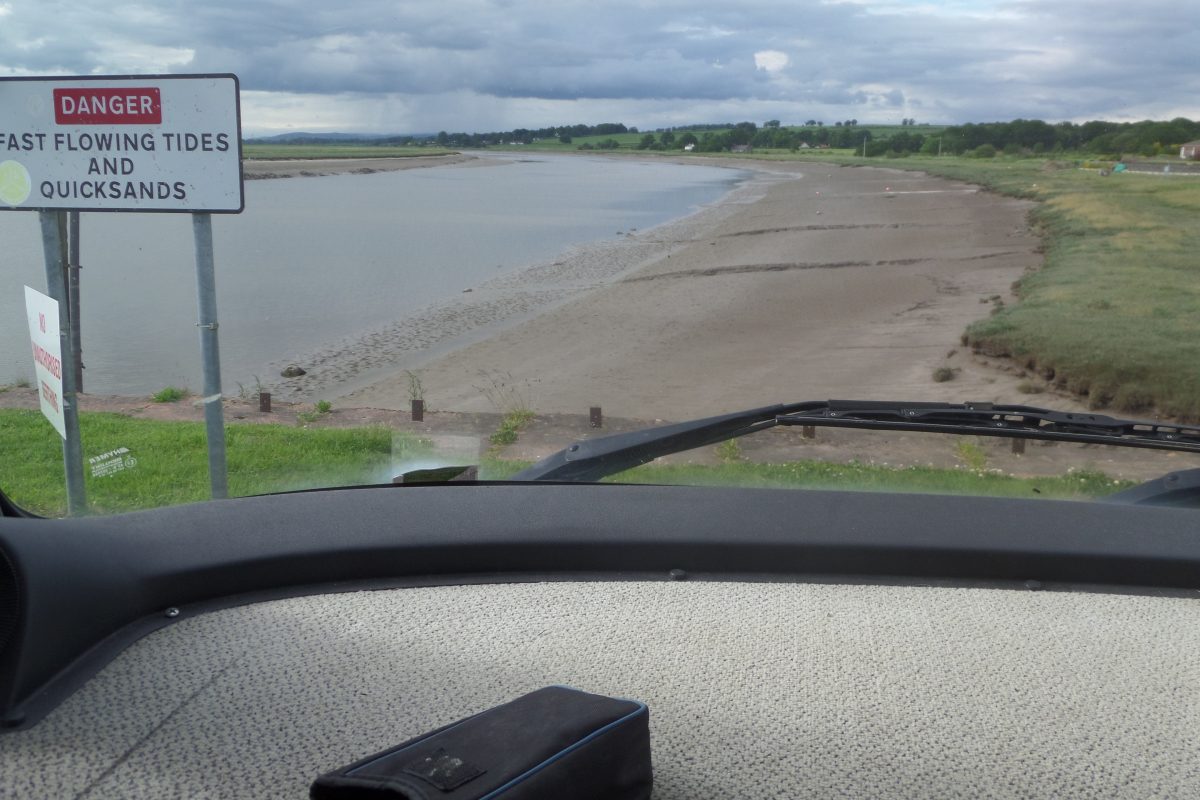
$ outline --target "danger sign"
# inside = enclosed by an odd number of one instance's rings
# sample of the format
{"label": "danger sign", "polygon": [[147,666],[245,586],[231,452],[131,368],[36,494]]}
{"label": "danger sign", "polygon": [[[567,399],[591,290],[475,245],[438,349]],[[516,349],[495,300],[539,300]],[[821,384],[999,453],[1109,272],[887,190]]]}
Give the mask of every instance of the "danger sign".
{"label": "danger sign", "polygon": [[239,213],[244,207],[241,162],[239,87],[236,75],[217,75],[72,77],[68,78],[0,78],[0,210],[153,211]]}

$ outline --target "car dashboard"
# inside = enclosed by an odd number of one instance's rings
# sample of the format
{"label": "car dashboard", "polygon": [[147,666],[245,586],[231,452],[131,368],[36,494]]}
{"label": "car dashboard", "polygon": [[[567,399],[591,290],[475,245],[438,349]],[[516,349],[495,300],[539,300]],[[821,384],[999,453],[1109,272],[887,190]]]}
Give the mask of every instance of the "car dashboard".
{"label": "car dashboard", "polygon": [[1193,511],[1084,503],[834,492],[615,486],[448,485],[329,491],[233,500],[108,517],[60,520],[0,518],[0,542],[9,568],[11,633],[0,641],[7,732],[0,734],[0,796],[303,798],[316,775],[545,685],[558,684],[642,701],[649,705],[655,797],[1186,797],[1200,781],[1200,604],[1200,554]]}

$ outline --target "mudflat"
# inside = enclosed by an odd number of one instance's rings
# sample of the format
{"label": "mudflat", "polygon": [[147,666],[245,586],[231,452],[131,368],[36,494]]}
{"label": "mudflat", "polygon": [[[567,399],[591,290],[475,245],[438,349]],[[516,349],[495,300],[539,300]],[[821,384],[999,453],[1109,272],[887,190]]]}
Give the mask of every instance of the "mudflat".
{"label": "mudflat", "polygon": [[[964,328],[1000,302],[1012,302],[1011,284],[1040,261],[1037,236],[1026,225],[1027,202],[988,193],[975,186],[898,170],[741,161],[736,166],[756,170],[756,176],[712,209],[651,231],[630,233],[622,249],[578,252],[482,288],[450,316],[460,320],[469,310],[527,301],[506,317],[500,311],[469,335],[439,336],[437,313],[425,318],[422,331],[403,326],[375,337],[371,357],[361,357],[357,385],[334,399],[343,406],[407,408],[409,370],[418,370],[430,407],[461,412],[496,411],[497,385],[515,401],[540,413],[584,413],[592,405],[620,417],[675,420],[797,399],[859,398],[1027,402],[1016,387],[1023,375],[997,370],[964,351],[959,342]],[[355,346],[328,360],[329,376],[354,385]],[[1062,409],[1077,407],[1070,399],[1038,397]],[[423,353],[404,343],[413,337],[435,346]],[[379,370],[391,358],[394,369]]]}

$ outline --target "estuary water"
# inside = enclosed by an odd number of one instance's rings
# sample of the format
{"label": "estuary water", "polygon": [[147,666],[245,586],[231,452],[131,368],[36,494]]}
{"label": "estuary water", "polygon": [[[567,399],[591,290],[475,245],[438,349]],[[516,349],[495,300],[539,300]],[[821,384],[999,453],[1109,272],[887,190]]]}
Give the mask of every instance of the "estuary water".
{"label": "estuary water", "polygon": [[[609,240],[633,229],[643,230],[691,212],[727,193],[745,174],[725,168],[539,154],[527,157],[487,155],[490,166],[446,166],[384,173],[246,181],[244,214],[213,216],[223,386],[228,394],[264,372],[269,363],[384,324],[528,264],[543,262],[574,245]],[[169,385],[201,388],[192,225],[189,214],[88,213],[81,221],[84,388],[89,393],[145,394]],[[46,291],[38,215],[14,211],[0,214],[0,384],[33,377],[22,285]]]}

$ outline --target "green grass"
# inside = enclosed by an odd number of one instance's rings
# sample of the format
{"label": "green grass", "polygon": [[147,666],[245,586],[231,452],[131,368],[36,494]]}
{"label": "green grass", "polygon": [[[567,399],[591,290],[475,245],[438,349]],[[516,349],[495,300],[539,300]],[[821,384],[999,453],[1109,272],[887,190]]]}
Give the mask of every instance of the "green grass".
{"label": "green grass", "polygon": [[797,488],[907,492],[1057,499],[1088,499],[1110,494],[1134,484],[1114,480],[1098,472],[1078,472],[1068,475],[1045,478],[1024,478],[965,469],[955,470],[919,467],[893,468],[853,463],[843,465],[809,460],[777,464],[729,463],[716,466],[692,465],[646,465],[613,477],[618,482],[773,488]]}
{"label": "green grass", "polygon": [[190,392],[185,388],[169,386],[152,395],[151,399],[157,403],[165,403],[176,402],[188,396]]}
{"label": "green grass", "polygon": [[[1134,486],[1134,482],[1115,480],[1097,471],[1080,471],[1060,476],[1031,478],[1016,477],[983,470],[922,467],[897,468],[857,463],[841,464],[816,461],[800,461],[772,464],[737,461],[729,461],[718,465],[644,465],[606,479],[605,482],[621,483],[742,487],[760,488],[849,490],[1082,500],[1097,498]],[[504,480],[528,466],[529,462],[490,459],[481,464],[481,477],[490,480]]]}
{"label": "green grass", "polygon": [[[85,412],[80,415],[81,438],[84,444],[86,487],[90,509],[100,514],[204,500],[210,496],[204,423],[141,420],[115,414]],[[393,451],[393,431],[384,428],[310,429],[272,425],[227,425],[226,429],[230,495],[238,496],[337,485],[389,482]],[[0,410],[0,441],[5,442],[5,457],[0,467],[0,486],[15,502],[37,513],[60,517],[65,511],[61,438],[36,410]],[[123,447],[138,461],[133,468],[102,477],[92,477],[86,459]],[[429,447],[417,438],[396,437],[399,448],[410,448],[413,456],[425,454]]]}
{"label": "green grass", "polygon": [[534,417],[534,413],[530,409],[520,408],[508,412],[504,417],[497,431],[490,436],[489,440],[493,446],[498,448],[516,442],[520,432]]}
{"label": "green grass", "polygon": [[243,144],[243,155],[244,159],[266,160],[313,159],[358,158],[393,158],[448,155],[458,151],[441,148],[429,147],[374,146],[369,145],[305,144]]}

